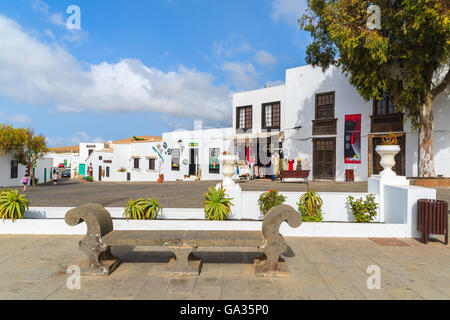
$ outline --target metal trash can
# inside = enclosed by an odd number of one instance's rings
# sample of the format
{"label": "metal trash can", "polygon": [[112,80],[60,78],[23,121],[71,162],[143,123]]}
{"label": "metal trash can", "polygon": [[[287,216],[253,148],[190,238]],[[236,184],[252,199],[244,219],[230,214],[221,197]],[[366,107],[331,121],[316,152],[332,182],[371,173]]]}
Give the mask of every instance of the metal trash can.
{"label": "metal trash can", "polygon": [[441,235],[445,235],[445,244],[448,244],[448,234],[449,230],[448,225],[448,203],[444,201],[435,200],[429,199],[419,199],[418,202],[418,231],[422,233],[422,240],[426,245],[428,242],[430,234]]}

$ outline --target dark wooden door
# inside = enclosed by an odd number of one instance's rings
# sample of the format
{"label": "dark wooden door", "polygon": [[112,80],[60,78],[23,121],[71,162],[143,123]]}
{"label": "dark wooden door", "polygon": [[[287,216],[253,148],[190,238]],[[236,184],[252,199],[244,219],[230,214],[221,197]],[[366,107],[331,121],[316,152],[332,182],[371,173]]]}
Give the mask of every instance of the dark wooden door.
{"label": "dark wooden door", "polygon": [[102,181],[102,166],[99,166],[98,179],[98,181]]}
{"label": "dark wooden door", "polygon": [[191,149],[190,150],[190,155],[189,172],[189,176],[197,175],[198,171],[198,165],[197,160],[198,162],[198,150],[200,149],[193,148]]}
{"label": "dark wooden door", "polygon": [[[396,164],[392,169],[397,175],[404,176],[406,175],[405,160],[405,136],[397,136],[398,143],[401,149],[401,151],[396,155],[395,160]],[[379,154],[375,150],[377,146],[382,144],[382,137],[374,137],[372,141],[372,148],[373,166],[372,175],[378,175],[383,169],[380,163],[381,158]]]}
{"label": "dark wooden door", "polygon": [[336,166],[336,138],[325,138],[321,139],[313,139],[313,173],[314,179],[320,179],[335,180]]}

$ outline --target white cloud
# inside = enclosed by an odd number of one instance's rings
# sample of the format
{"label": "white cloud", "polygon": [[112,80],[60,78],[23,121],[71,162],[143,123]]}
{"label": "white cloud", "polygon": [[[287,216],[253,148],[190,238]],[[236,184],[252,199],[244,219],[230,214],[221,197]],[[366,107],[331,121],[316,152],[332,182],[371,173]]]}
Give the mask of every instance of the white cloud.
{"label": "white cloud", "polygon": [[124,59],[114,64],[105,62],[96,65],[82,64],[64,49],[57,45],[42,42],[26,33],[19,24],[0,14],[0,42],[2,46],[0,53],[0,93],[15,101],[32,105],[53,105],[60,111],[81,111],[89,109],[93,110],[126,112],[139,111],[155,111],[182,117],[193,117],[224,122],[231,117],[231,105],[228,87],[215,84],[215,78],[210,74],[187,68],[181,65],[175,71],[165,72],[152,67],[145,66],[139,59]]}
{"label": "white cloud", "polygon": [[67,27],[66,22],[65,22],[61,13],[52,13],[54,14],[50,14],[49,18],[48,18],[51,23],[58,26]]}
{"label": "white cloud", "polygon": [[11,122],[19,124],[27,124],[32,122],[32,120],[28,115],[24,114],[19,114],[11,116],[10,115],[9,119]]}
{"label": "white cloud", "polygon": [[259,73],[256,71],[254,66],[250,63],[242,62],[244,63],[238,62],[227,62],[222,65],[222,69],[227,75],[234,85],[237,90],[241,91],[248,90],[252,90],[258,87],[258,83],[257,78],[259,77]]}
{"label": "white cloud", "polygon": [[266,51],[264,50],[260,50],[256,53],[255,58],[256,61],[259,65],[264,66],[268,66],[276,64],[276,60],[275,57]]}
{"label": "white cloud", "polygon": [[241,34],[231,34],[226,40],[219,42],[214,42],[213,44],[215,48],[215,53],[219,56],[224,56],[229,58],[235,55],[247,52],[252,50],[252,47],[250,45]]}
{"label": "white cloud", "polygon": [[306,7],[306,0],[274,0],[272,4],[272,12],[271,16],[274,21],[278,22],[282,21],[288,24],[297,26],[297,20],[302,16],[304,11]]}
{"label": "white cloud", "polygon": [[50,137],[46,138],[48,146],[52,147],[63,146],[78,145],[83,142],[86,142],[101,143],[106,141],[103,138],[99,137],[93,137],[88,134],[89,133],[83,132],[77,132],[71,137]]}
{"label": "white cloud", "polygon": [[47,4],[40,0],[31,0],[31,4],[34,11],[40,12],[48,15],[49,13],[49,7]]}

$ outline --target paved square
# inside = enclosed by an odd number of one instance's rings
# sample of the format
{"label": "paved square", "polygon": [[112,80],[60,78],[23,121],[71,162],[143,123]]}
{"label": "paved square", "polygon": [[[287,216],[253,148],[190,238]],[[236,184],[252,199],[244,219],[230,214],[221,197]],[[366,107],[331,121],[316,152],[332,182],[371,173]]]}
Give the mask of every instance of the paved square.
{"label": "paved square", "polygon": [[[122,264],[108,277],[83,277],[80,290],[70,290],[66,288],[67,276],[64,272],[69,265],[82,263],[84,256],[78,251],[77,243],[83,236],[0,236],[0,299],[194,299],[229,299],[233,300],[252,299],[274,300],[285,299],[450,299],[450,248],[435,240],[426,245],[411,239],[400,239],[408,246],[380,245],[369,239],[315,238],[286,238],[293,254],[288,251],[286,259],[293,277],[286,279],[268,279],[255,277],[252,261],[259,254],[249,251],[235,252],[229,250],[212,252],[199,251],[204,261],[202,272],[199,277],[186,279],[173,279],[166,276],[165,270],[172,253],[145,247],[131,247],[113,248],[113,253],[122,258]],[[381,270],[381,290],[367,290],[367,267],[377,265]]]}

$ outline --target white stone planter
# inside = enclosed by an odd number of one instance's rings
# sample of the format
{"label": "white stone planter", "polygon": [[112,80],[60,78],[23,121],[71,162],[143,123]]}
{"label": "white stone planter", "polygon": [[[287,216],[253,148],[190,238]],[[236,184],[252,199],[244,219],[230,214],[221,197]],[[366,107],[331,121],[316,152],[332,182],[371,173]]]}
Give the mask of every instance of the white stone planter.
{"label": "white stone planter", "polygon": [[392,167],[396,164],[395,160],[395,156],[400,152],[400,146],[398,145],[378,145],[375,150],[381,157],[380,165],[385,169],[380,173],[381,178],[382,177],[391,177],[396,176],[396,174],[392,169]]}
{"label": "white stone planter", "polygon": [[231,189],[235,189],[239,186],[234,182],[232,178],[235,173],[235,166],[234,168],[235,163],[238,159],[239,158],[235,155],[223,155],[219,157],[219,161],[221,162],[222,168],[222,173],[225,177],[222,183],[222,184],[224,188],[229,190]]}

